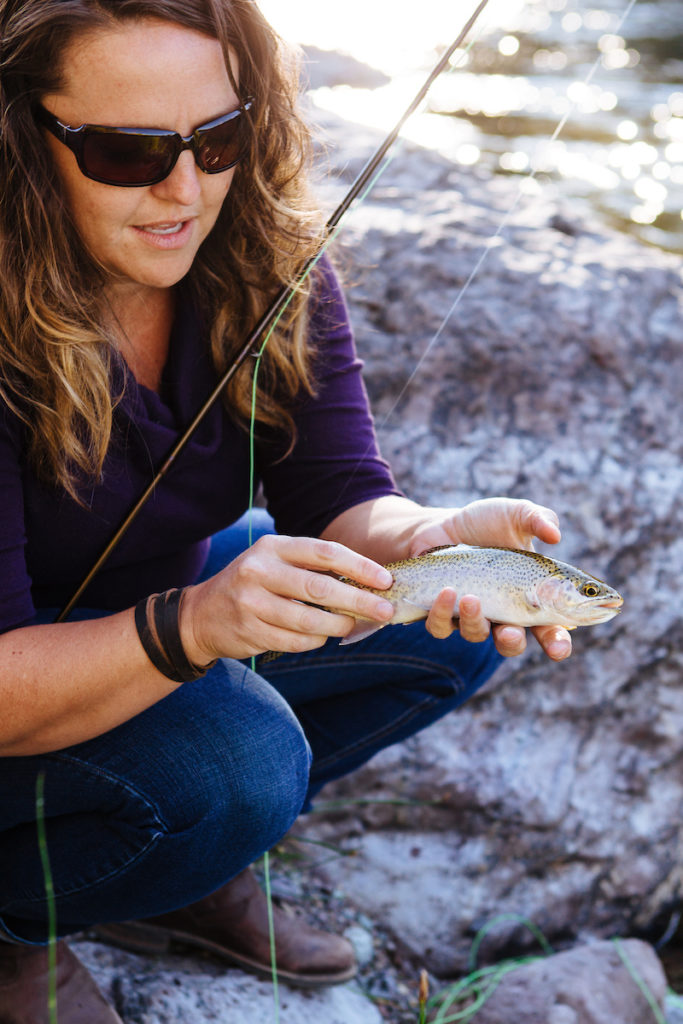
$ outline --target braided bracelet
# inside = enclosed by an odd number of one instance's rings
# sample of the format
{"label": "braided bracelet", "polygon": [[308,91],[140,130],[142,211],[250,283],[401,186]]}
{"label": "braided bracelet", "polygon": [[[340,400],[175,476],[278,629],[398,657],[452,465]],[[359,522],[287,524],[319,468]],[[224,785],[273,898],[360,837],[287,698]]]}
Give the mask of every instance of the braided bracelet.
{"label": "braided bracelet", "polygon": [[215,664],[217,659],[203,667],[195,665],[189,661],[183,647],[179,629],[179,615],[184,595],[184,589],[172,589],[159,594],[152,595],[138,602],[135,608],[135,625],[142,646],[149,659],[160,672],[168,678],[179,683],[193,681],[203,676]]}

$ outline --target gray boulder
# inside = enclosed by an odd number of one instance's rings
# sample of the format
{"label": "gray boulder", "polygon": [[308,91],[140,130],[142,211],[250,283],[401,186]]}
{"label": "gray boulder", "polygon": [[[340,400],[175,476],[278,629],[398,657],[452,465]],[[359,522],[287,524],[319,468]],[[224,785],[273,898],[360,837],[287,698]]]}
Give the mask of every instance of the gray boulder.
{"label": "gray boulder", "polygon": [[285,1024],[381,1024],[382,1019],[378,1011],[359,989],[353,984],[309,992],[279,986],[277,1000],[271,982],[258,980],[237,970],[229,970],[208,959],[171,956],[144,958],[116,949],[85,941],[72,944],[75,952],[91,971],[105,995],[115,1007],[125,1024],[269,1024],[278,1019]]}
{"label": "gray boulder", "polygon": [[659,1010],[661,1021],[666,993],[666,980],[660,963],[651,947],[636,940],[628,940],[617,949],[614,944],[605,942],[581,947],[521,966],[504,975],[484,1000],[474,1019],[477,1024],[517,1024],[522,1018],[526,1024],[643,1024],[656,1021],[655,1010]]}
{"label": "gray boulder", "polygon": [[[469,706],[410,741],[383,753],[362,771],[326,791],[322,796],[384,801],[312,814],[299,826],[306,836],[357,851],[355,857],[328,860],[316,873],[399,939],[402,950],[443,978],[464,971],[476,932],[496,918],[480,948],[484,961],[532,948],[534,941],[521,918],[531,919],[558,945],[649,926],[680,899],[683,701],[680,695],[681,423],[682,366],[680,340],[683,289],[678,261],[591,226],[581,211],[565,209],[552,191],[518,202],[515,182],[485,179],[407,146],[370,197],[348,220],[343,234],[349,297],[383,448],[408,494],[429,503],[456,504],[495,493],[528,496],[557,508],[565,532],[559,555],[605,577],[625,594],[625,610],[617,621],[576,634],[576,654],[568,663],[553,666],[535,650],[507,665]],[[76,947],[127,1024],[170,1024],[233,1021],[261,1024],[275,1019],[271,986],[202,961],[167,957],[151,960],[81,942]],[[380,1024],[379,1010],[353,984],[317,993],[280,992],[282,1023]],[[376,141],[371,132],[336,123],[329,160],[337,178],[325,186],[330,208]],[[594,976],[596,1002],[627,981],[617,964]],[[569,1002],[552,1024],[608,1019],[567,1017],[575,1009]],[[455,312],[434,342],[434,334],[457,299]],[[485,259],[461,298],[457,297],[485,252]]]}
{"label": "gray boulder", "polygon": [[[592,225],[584,210],[566,210],[551,185],[527,197],[512,179],[488,179],[407,146],[368,198],[348,219],[343,234],[348,294],[383,449],[408,495],[430,504],[456,505],[487,495],[526,496],[557,509],[564,533],[556,554],[610,581],[626,598],[623,613],[610,623],[574,633],[575,654],[567,663],[551,664],[531,642],[526,656],[510,661],[467,707],[327,790],[322,798],[373,799],[383,803],[311,816],[302,826],[306,834],[352,848],[357,856],[330,861],[320,874],[389,924],[442,977],[463,969],[474,934],[497,914],[511,915],[487,935],[485,953],[494,960],[506,949],[524,950],[532,940],[517,918],[530,918],[555,942],[657,929],[680,899],[683,787],[680,771],[683,740],[681,572],[683,568],[682,512],[683,278],[679,259]],[[338,148],[329,156],[341,179],[329,202],[368,154],[371,135],[328,122]],[[387,803],[399,797],[413,806]]]}

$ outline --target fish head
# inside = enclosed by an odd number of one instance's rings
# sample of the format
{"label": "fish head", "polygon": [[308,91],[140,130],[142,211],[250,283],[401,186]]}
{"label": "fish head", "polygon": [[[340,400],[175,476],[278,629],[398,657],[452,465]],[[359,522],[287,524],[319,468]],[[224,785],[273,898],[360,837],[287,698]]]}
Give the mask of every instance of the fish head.
{"label": "fish head", "polygon": [[557,623],[568,627],[592,625],[608,621],[619,613],[624,600],[617,591],[598,579],[572,567],[572,572],[561,572],[548,576],[536,585],[534,597],[541,608],[557,616]]}

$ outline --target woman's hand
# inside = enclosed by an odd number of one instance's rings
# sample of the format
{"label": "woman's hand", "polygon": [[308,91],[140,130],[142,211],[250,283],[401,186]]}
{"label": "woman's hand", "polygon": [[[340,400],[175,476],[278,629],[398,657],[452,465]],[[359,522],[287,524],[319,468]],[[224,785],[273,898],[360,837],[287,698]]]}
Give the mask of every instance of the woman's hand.
{"label": "woman's hand", "polygon": [[244,658],[270,650],[300,652],[321,647],[330,636],[346,636],[354,624],[351,615],[386,622],[393,616],[393,606],[382,598],[342,582],[329,573],[345,576],[370,587],[385,588],[392,584],[391,574],[380,565],[341,544],[332,541],[269,535],[260,539],[214,577],[187,590],[182,609],[180,627],[184,649],[191,662],[202,666],[217,657]]}
{"label": "woman's hand", "polygon": [[[434,519],[418,528],[413,535],[410,550],[411,555],[417,555],[431,547],[446,544],[466,543],[471,545],[512,547],[533,550],[533,538],[552,544],[560,540],[559,519],[552,510],[525,500],[502,498],[491,498],[474,502],[460,509],[435,513]],[[524,628],[500,623],[493,626],[481,613],[480,599],[472,595],[462,595],[459,607],[459,619],[456,627],[453,618],[456,595],[450,587],[439,594],[430,611],[426,625],[434,637],[445,638],[457,627],[465,639],[474,642],[483,642],[492,630],[496,647],[504,657],[520,655],[526,647],[526,634]],[[571,639],[567,630],[558,626],[538,626],[531,629],[546,654],[553,660],[560,661],[571,655]]]}

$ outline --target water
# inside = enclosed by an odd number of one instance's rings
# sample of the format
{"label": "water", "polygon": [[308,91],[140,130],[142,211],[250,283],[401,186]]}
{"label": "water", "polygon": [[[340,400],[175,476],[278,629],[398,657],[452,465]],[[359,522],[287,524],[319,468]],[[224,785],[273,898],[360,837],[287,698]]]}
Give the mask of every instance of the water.
{"label": "water", "polygon": [[[474,46],[454,58],[458,66],[435,83],[424,112],[412,118],[404,134],[464,165],[478,164],[493,173],[526,177],[534,169],[540,183],[554,181],[570,207],[575,203],[587,216],[673,253],[683,253],[683,0],[638,0],[623,21],[631,0],[491,0],[474,33]],[[425,0],[409,5],[397,0],[348,0],[331,15],[329,5],[316,0],[261,0],[262,9],[282,34],[305,45],[339,50],[376,69],[381,84],[374,88],[344,85],[315,89],[314,102],[347,118],[389,131],[431,67],[475,7],[475,0]],[[564,116],[567,120],[556,142],[549,141]]]}

